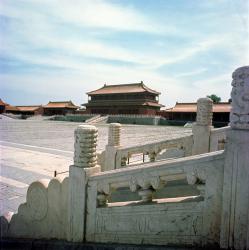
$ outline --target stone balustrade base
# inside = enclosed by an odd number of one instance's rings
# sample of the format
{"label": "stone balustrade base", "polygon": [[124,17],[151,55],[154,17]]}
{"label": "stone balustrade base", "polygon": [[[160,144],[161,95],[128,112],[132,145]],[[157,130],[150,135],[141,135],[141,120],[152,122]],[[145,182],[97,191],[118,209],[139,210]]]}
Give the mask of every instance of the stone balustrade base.
{"label": "stone balustrade base", "polygon": [[206,249],[219,250],[218,246],[210,246],[207,248],[199,248],[195,247],[191,248],[190,247],[168,246],[144,245],[117,244],[90,243],[74,243],[65,241],[49,240],[42,240],[20,239],[5,239],[1,241],[1,249],[4,250],[21,250],[19,249],[26,250],[108,250],[165,250],[201,250]]}

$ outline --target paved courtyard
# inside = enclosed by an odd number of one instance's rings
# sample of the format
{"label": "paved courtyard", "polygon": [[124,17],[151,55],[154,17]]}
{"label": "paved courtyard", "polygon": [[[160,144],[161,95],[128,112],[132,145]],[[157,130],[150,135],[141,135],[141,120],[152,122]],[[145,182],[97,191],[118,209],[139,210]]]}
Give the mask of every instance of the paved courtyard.
{"label": "paved courtyard", "polygon": [[[74,130],[80,123],[62,122],[35,120],[25,120],[1,119],[0,122],[0,176],[0,212],[1,214],[7,211],[11,211],[16,212],[19,204],[25,201],[27,188],[30,183],[36,180],[44,178],[52,178],[55,170],[59,172],[68,171],[68,167],[72,162],[74,142]],[[191,129],[177,127],[159,126],[122,125],[121,145],[136,145],[142,143],[172,138],[180,137],[191,133]],[[105,124],[101,125],[97,125],[99,134],[97,150],[103,150],[107,144],[108,130],[108,125]]]}

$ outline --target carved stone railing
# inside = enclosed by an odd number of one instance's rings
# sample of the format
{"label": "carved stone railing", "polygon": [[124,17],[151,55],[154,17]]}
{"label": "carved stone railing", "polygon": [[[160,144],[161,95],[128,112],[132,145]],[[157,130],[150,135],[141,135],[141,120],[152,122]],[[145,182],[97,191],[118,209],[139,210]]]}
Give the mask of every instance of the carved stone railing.
{"label": "carved stone railing", "polygon": [[68,194],[69,178],[67,177],[62,180],[62,179],[55,178],[50,181],[46,179],[34,182],[29,187],[27,193],[26,202],[20,205],[18,209],[18,212],[9,218],[9,223],[4,222],[4,217],[1,218],[1,237],[20,238],[28,238],[39,239],[46,238],[67,239],[68,211]]}
{"label": "carved stone railing", "polygon": [[[197,114],[196,121],[193,125],[192,131],[192,135],[179,138],[160,141],[129,147],[129,146],[124,147],[120,142],[116,146],[112,145],[108,142],[105,153],[103,153],[103,164],[102,171],[116,169],[129,166],[134,160],[134,156],[141,159],[135,161],[137,165],[138,162],[143,163],[147,161],[153,162],[157,160],[182,157],[200,154],[224,149],[226,134],[229,128],[214,129],[212,125],[212,117],[213,101],[209,98],[200,98],[197,102]],[[117,123],[110,124],[109,133],[109,137],[113,137],[118,136],[120,139],[121,128],[120,130],[121,125]],[[116,133],[112,128],[114,126],[119,128]],[[129,160],[133,157],[133,161]]]}
{"label": "carved stone railing", "polygon": [[[15,242],[15,238],[38,239],[62,239],[75,242],[89,242],[149,244],[191,246],[228,249],[245,250],[249,249],[249,102],[249,66],[239,68],[233,73],[232,94],[231,128],[227,129],[225,150],[175,159],[157,161],[131,167],[102,172],[97,164],[97,156],[96,149],[98,132],[96,127],[87,125],[78,127],[75,131],[74,163],[70,168],[69,177],[61,181],[57,179],[37,181],[31,184],[28,189],[26,203],[20,205],[17,214],[9,213],[1,218],[1,241],[7,238]],[[162,188],[167,188],[173,182],[179,180],[186,180],[189,185],[193,185],[198,192],[191,196],[183,198],[180,194],[168,199],[155,195]],[[202,140],[195,144],[195,153],[199,150],[206,151],[209,144],[210,124],[206,118],[201,123],[197,123],[195,136],[204,134],[204,147],[198,148]],[[130,201],[112,202],[111,195],[119,188],[128,188],[133,192],[138,194],[137,200]],[[119,148],[119,136],[109,137],[109,145]],[[116,123],[112,128],[116,134],[120,128]],[[210,102],[202,99],[203,102]]]}
{"label": "carved stone railing", "polygon": [[231,128],[227,134],[227,141],[225,149],[224,183],[223,186],[223,203],[220,242],[220,246],[223,248],[236,249],[249,249],[249,170],[249,66],[245,66],[237,69],[233,72],[232,77],[233,78],[231,95],[232,101],[232,108],[230,114],[230,124]]}
{"label": "carved stone railing", "polygon": [[161,141],[159,141],[142,145],[130,147],[124,147],[117,149],[115,157],[115,164],[116,162],[115,168],[119,168],[124,167],[126,166],[128,161],[132,156],[132,155],[139,154],[143,154],[143,156],[147,155],[149,158],[149,162],[154,162],[162,151],[166,151],[170,149],[177,149],[183,152],[184,156],[190,156],[192,153],[193,137],[194,136],[190,135],[189,136],[173,139]]}
{"label": "carved stone railing", "polygon": [[[176,244],[191,245],[196,244],[200,246],[212,242],[212,244],[219,242],[219,238],[221,214],[223,169],[224,165],[224,155],[222,151],[202,155],[176,159],[145,164],[141,166],[132,167],[99,173],[93,175],[89,177],[87,195],[86,240],[92,242],[107,242],[143,244],[149,243],[158,244]],[[167,189],[167,183],[176,180],[181,180],[186,179],[189,184],[196,186],[200,194],[195,197],[178,197],[171,199],[153,199],[153,194],[163,187]],[[142,198],[137,201],[110,202],[110,198],[114,190],[126,187],[130,188],[131,192],[135,192]]]}
{"label": "carved stone railing", "polygon": [[225,146],[227,134],[228,132],[231,128],[228,126],[226,127],[213,129],[211,130],[210,139],[210,149],[209,151],[211,152],[219,150],[223,150]]}
{"label": "carved stone railing", "polygon": [[26,203],[20,205],[17,214],[5,216],[1,217],[1,237],[39,239],[60,239],[79,242],[84,240],[84,231],[86,190],[87,180],[88,176],[101,170],[97,163],[97,154],[96,149],[98,132],[96,127],[88,125],[79,125],[74,133],[75,140],[74,147],[74,164],[69,167],[69,176],[62,181],[56,178],[50,180],[42,180],[34,182],[30,185],[27,192]]}

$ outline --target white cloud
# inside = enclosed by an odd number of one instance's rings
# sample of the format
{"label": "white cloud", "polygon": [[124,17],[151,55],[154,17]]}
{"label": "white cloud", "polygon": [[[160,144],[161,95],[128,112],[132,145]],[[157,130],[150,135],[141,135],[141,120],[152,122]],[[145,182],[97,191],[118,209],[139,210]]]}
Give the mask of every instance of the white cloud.
{"label": "white cloud", "polygon": [[207,71],[207,68],[201,68],[191,71],[186,72],[182,72],[176,75],[174,76],[178,78],[185,77],[190,77],[198,75]]}
{"label": "white cloud", "polygon": [[153,26],[151,24],[145,17],[133,9],[129,7],[124,8],[114,4],[109,4],[108,2],[97,0],[90,1],[76,1],[72,4],[71,2],[67,1],[59,1],[56,5],[56,13],[53,14],[58,14],[63,21],[71,22],[77,25],[88,26],[92,27],[105,28],[109,28],[121,30],[133,30],[149,32],[150,31],[154,32]]}
{"label": "white cloud", "polygon": [[[14,90],[21,90],[26,89],[35,96],[38,88],[40,95],[46,94],[51,96],[55,99],[66,97],[72,99],[77,103],[82,103],[87,100],[85,92],[101,87],[104,83],[113,84],[117,84],[139,82],[142,80],[149,86],[161,92],[162,93],[161,102],[164,104],[174,103],[176,97],[180,90],[180,82],[170,77],[161,76],[152,71],[137,68],[133,68],[122,66],[116,66],[101,64],[82,63],[77,65],[80,70],[77,72],[64,72],[62,77],[59,73],[53,72],[42,74],[36,74],[36,76],[28,74],[15,75],[9,74],[4,74],[0,75],[0,80],[3,84],[2,87]],[[69,68],[76,66],[71,62],[60,61],[53,58],[51,62],[44,62],[44,64],[58,62],[57,66],[61,63],[67,63]]]}
{"label": "white cloud", "polygon": [[[58,75],[56,70],[41,70],[44,74],[33,73],[18,75],[1,75],[3,84],[12,86],[8,88],[25,88],[31,91],[39,91],[46,94],[48,88],[54,96],[59,95],[65,96],[70,95],[77,96],[76,102],[81,103],[85,92],[98,87],[105,82],[112,84],[134,82],[144,80],[149,86],[162,92],[161,100],[163,104],[172,105],[177,101],[195,101],[199,97],[210,93],[210,89],[226,99],[228,90],[226,83],[228,75],[209,76],[209,78],[201,80],[201,88],[199,82],[191,82],[191,77],[202,73],[209,69],[205,67],[199,68],[197,63],[197,69],[175,73],[176,79],[157,73],[157,69],[163,66],[169,66],[180,63],[186,63],[197,55],[208,53],[214,49],[218,49],[233,58],[233,62],[223,62],[229,64],[231,71],[236,67],[245,64],[249,58],[245,54],[249,52],[247,42],[240,30],[235,34],[229,31],[229,27],[224,27],[224,33],[207,33],[203,30],[193,31],[191,26],[184,29],[176,29],[173,22],[169,22],[165,25],[155,20],[129,5],[123,6],[102,0],[76,0],[72,1],[60,0],[27,0],[15,2],[3,1],[0,13],[12,18],[13,23],[9,23],[7,33],[2,36],[4,41],[0,48],[0,52],[5,55],[36,66],[57,67],[68,69]],[[173,41],[164,47],[164,42],[158,42],[159,49],[154,47],[143,48],[128,46],[114,45],[111,40],[105,40],[100,36],[85,35],[81,36],[65,34],[63,28],[64,24],[73,28],[95,30],[107,30],[113,35],[117,31],[125,31],[144,32],[152,38],[155,33],[159,34],[162,41],[167,40],[169,34],[174,34],[176,38],[184,36],[188,33],[191,37],[191,43],[182,43],[176,46]],[[133,63],[133,66],[119,66],[114,63],[110,64],[110,60]],[[214,25],[214,21],[207,14],[203,20]],[[108,64],[104,64],[104,60],[109,60]],[[237,28],[231,27],[233,31]],[[62,90],[59,94],[58,89]]]}
{"label": "white cloud", "polygon": [[211,49],[221,45],[221,44],[225,45],[224,44],[225,39],[221,37],[207,37],[203,39],[198,41],[193,41],[192,45],[187,47],[181,47],[176,50],[173,50],[173,52],[169,51],[169,56],[165,56],[165,59],[160,60],[158,61],[158,65],[155,65],[155,67],[163,66],[164,65],[177,63],[191,58],[199,53],[208,51]]}
{"label": "white cloud", "polygon": [[[130,6],[122,7],[116,4],[112,4],[102,0],[74,0],[73,3],[65,0],[55,0],[51,1],[45,0],[38,0],[35,2],[27,0],[22,7],[13,5],[6,1],[1,11],[9,16],[15,17],[22,21],[21,24],[16,24],[12,27],[10,37],[8,43],[4,49],[6,54],[8,51],[14,55],[19,54],[24,54],[28,47],[34,49],[38,48],[53,49],[59,50],[62,55],[81,56],[136,63],[148,68],[157,68],[166,65],[174,64],[191,58],[200,53],[222,45],[230,53],[234,53],[234,49],[230,49],[237,38],[227,34],[201,36],[200,38],[193,38],[191,45],[175,47],[173,46],[167,50],[162,49],[158,51],[150,49],[146,51],[142,50],[135,50],[131,48],[124,48],[120,46],[114,46],[111,41],[103,42],[101,38],[85,37],[84,40],[72,38],[70,36],[60,35],[61,21],[71,23],[80,26],[88,25],[92,27],[107,28],[117,28],[117,30],[125,30],[154,31],[154,26],[159,27],[160,25],[156,24],[150,25],[154,22]],[[25,58],[27,60],[28,55],[33,56],[28,52]],[[29,3],[29,9],[24,7]],[[32,12],[33,8],[37,12]]]}
{"label": "white cloud", "polygon": [[[32,63],[50,66],[66,67],[78,69],[81,61],[78,57],[94,58],[97,59],[115,60],[123,62],[129,62],[137,64],[147,69],[155,69],[162,66],[177,63],[190,58],[201,52],[204,52],[209,50],[224,43],[225,39],[223,38],[212,37],[202,41],[194,42],[191,47],[182,46],[182,47],[166,51],[153,51],[135,50],[131,48],[125,48],[118,46],[114,46],[110,43],[106,43],[100,40],[89,38],[82,41],[73,39],[66,37],[63,39],[49,30],[48,28],[46,35],[42,35],[38,32],[34,35],[34,30],[29,28],[17,31],[13,36],[5,38],[6,42],[0,49],[3,54],[7,54],[21,60]],[[42,55],[37,55],[28,49],[51,49],[51,54],[48,59],[46,54]],[[21,42],[15,40],[15,38],[20,39],[21,36],[22,38]]]}
{"label": "white cloud", "polygon": [[[34,1],[26,0],[16,5],[8,1],[4,1],[0,10],[1,14],[14,18],[24,19],[28,20],[40,18],[41,16],[48,17],[53,17],[53,21],[71,24],[81,27],[102,28],[118,30],[118,31],[122,30],[137,31],[157,33],[165,29],[164,27],[147,18],[131,6],[122,6],[102,0],[75,0],[71,1],[63,0],[40,0]],[[172,31],[176,30],[172,27],[167,29]]]}

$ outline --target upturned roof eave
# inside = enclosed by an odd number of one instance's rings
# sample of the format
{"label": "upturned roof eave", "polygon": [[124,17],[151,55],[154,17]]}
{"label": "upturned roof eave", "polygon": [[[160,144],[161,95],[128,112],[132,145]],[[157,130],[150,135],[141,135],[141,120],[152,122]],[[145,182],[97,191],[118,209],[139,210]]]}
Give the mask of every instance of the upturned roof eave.
{"label": "upturned roof eave", "polygon": [[[129,84],[111,85],[105,85],[102,87],[96,90],[85,93],[90,96],[95,95],[104,95],[121,94],[132,94],[148,92],[152,94],[158,95],[162,94],[161,93],[151,89],[148,87],[143,83],[132,83],[134,84]],[[125,86],[130,86],[132,89],[132,86],[137,86],[141,87],[141,90],[137,91],[129,91],[131,92],[124,91],[116,92],[115,94],[115,90],[113,93],[97,93],[104,89],[115,87],[123,87]]]}
{"label": "upturned roof eave", "polygon": [[57,109],[61,108],[59,109],[63,108],[76,109],[80,107],[77,106],[72,106],[74,107],[68,106],[60,107],[56,106],[58,107],[54,106],[55,107],[47,106],[43,106],[43,108],[50,109],[54,109],[57,108]]}
{"label": "upturned roof eave", "polygon": [[[69,101],[54,101],[56,102],[48,101],[50,102],[42,107],[44,108],[67,108],[76,109],[80,107],[75,105],[74,104],[71,100]],[[55,106],[59,104],[63,104],[60,106]],[[63,105],[64,103],[64,107]]]}

